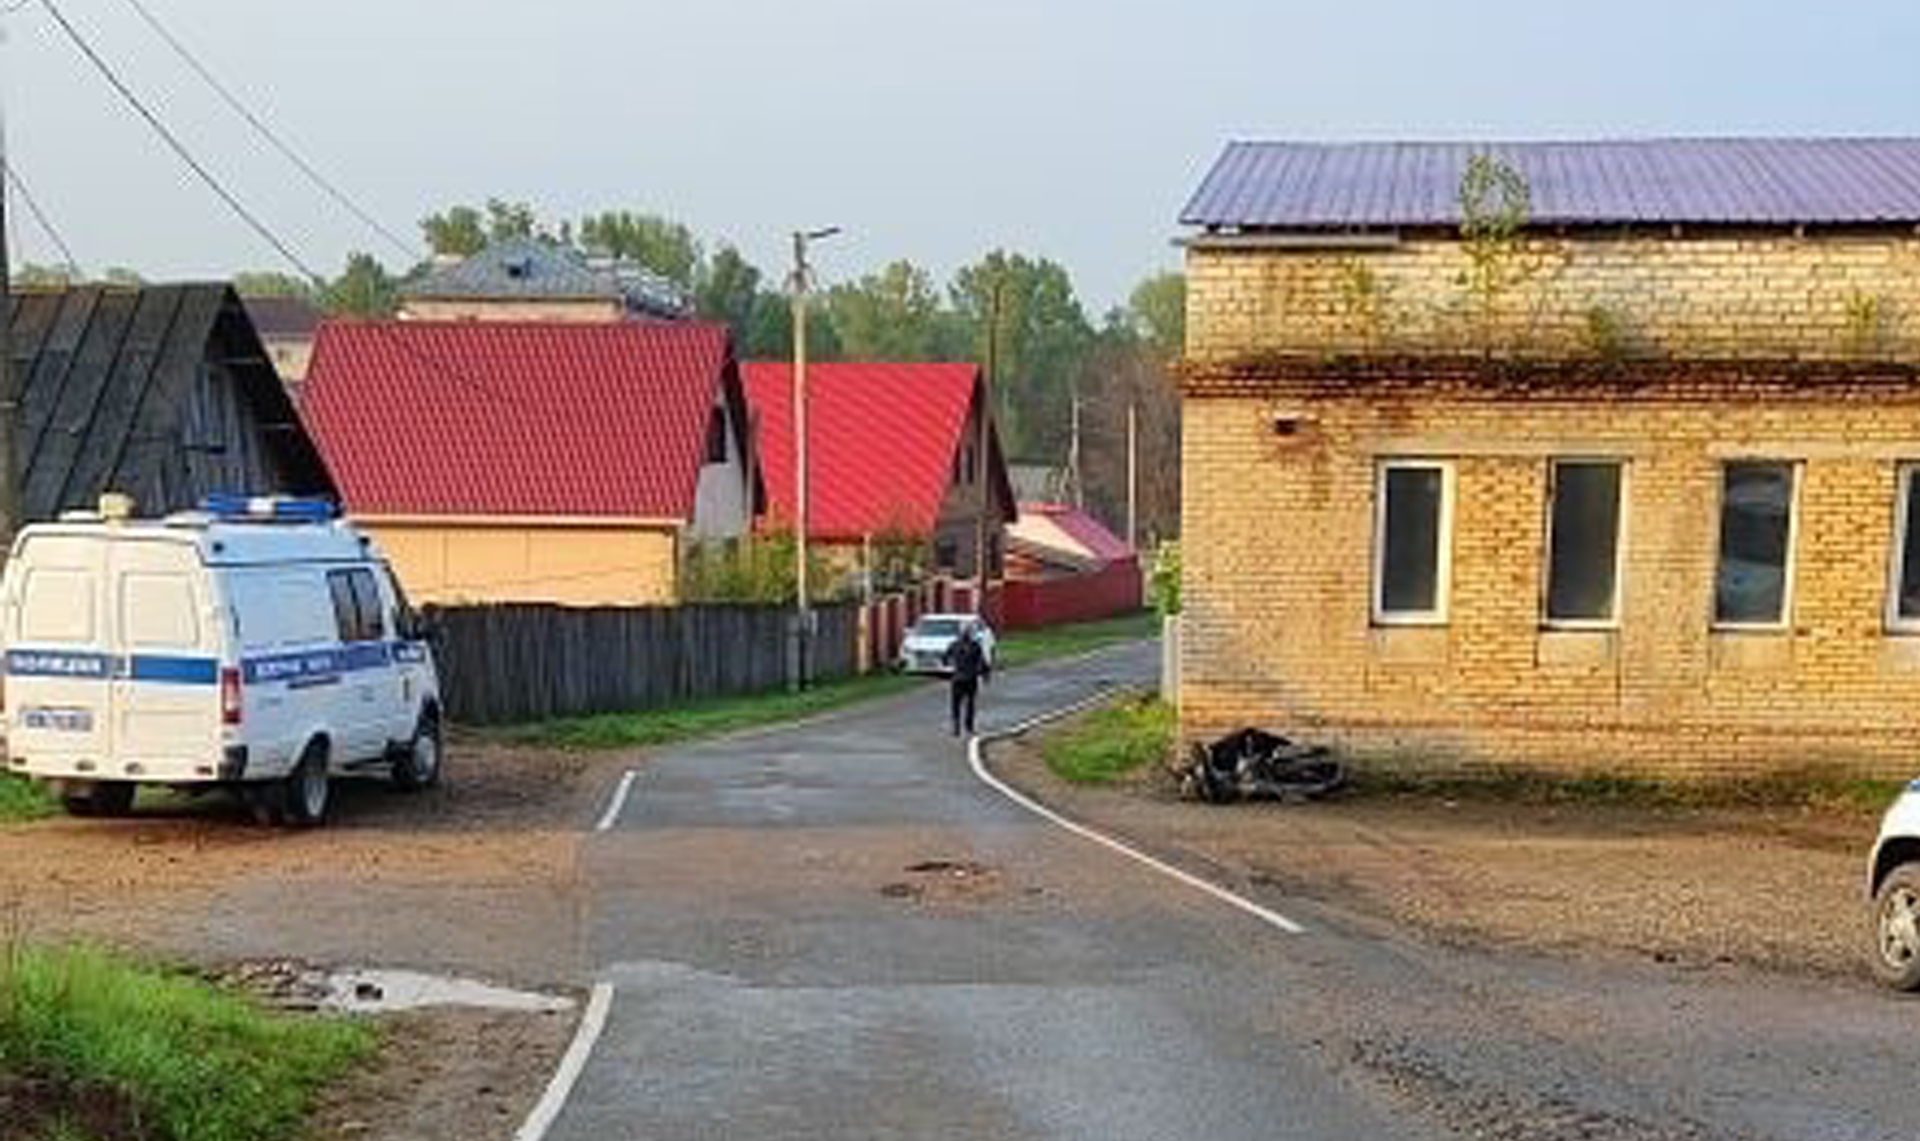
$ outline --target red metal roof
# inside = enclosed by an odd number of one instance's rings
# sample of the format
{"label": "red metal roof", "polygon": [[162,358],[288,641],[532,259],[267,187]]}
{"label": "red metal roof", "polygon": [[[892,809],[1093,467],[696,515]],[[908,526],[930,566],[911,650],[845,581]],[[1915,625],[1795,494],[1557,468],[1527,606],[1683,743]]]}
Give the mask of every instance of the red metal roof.
{"label": "red metal roof", "polygon": [[1104,564],[1134,559],[1136,551],[1086,511],[1070,504],[1026,502],[1019,505],[1019,521],[1009,532],[1009,544],[1014,549],[1029,548],[1057,552],[1075,561]]}
{"label": "red metal roof", "polygon": [[[810,363],[808,371],[810,535],[853,540],[895,527],[930,534],[952,478],[954,461],[979,377],[975,365],[955,363],[840,363]],[[750,404],[756,418],[763,477],[773,515],[788,522],[795,518],[791,363],[749,361],[741,366]],[[1004,481],[1003,468],[994,475]]]}
{"label": "red metal roof", "polygon": [[329,322],[321,327],[302,397],[303,412],[351,512],[358,514],[564,516],[690,519],[710,412],[731,371],[730,339],[724,326],[694,323]]}

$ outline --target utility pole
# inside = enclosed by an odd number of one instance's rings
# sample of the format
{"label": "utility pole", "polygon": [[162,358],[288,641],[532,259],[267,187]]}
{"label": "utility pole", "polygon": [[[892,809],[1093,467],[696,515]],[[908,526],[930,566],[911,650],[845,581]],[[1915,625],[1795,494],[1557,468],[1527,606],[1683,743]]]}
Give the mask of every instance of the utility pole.
{"label": "utility pole", "polygon": [[10,256],[7,240],[7,202],[11,180],[7,175],[8,156],[0,149],[0,562],[10,550],[14,535],[21,523],[20,481],[16,453],[19,390],[12,357],[11,327],[13,315]]}
{"label": "utility pole", "polygon": [[791,283],[794,364],[792,400],[794,449],[796,584],[796,668],[794,674],[796,688],[804,688],[810,678],[813,616],[810,601],[808,542],[809,518],[809,439],[807,405],[807,313],[812,271],[807,259],[809,243],[839,234],[839,227],[793,232],[794,268]]}
{"label": "utility pole", "polygon": [[992,484],[990,475],[992,395],[996,369],[1002,305],[1003,277],[997,274],[990,289],[987,340],[978,399],[978,425],[976,447],[975,477],[978,488],[975,559],[976,583],[974,610],[976,615],[985,615],[990,574],[989,563],[989,528],[992,515]]}
{"label": "utility pole", "polygon": [[1077,378],[1073,384],[1070,399],[1070,435],[1066,477],[1070,503],[1077,508],[1084,507],[1081,449],[1081,401]]}
{"label": "utility pole", "polygon": [[1137,401],[1130,399],[1127,417],[1127,472],[1126,535],[1128,546],[1137,551],[1138,540],[1137,529],[1137,505],[1138,471],[1137,453],[1138,411]]}

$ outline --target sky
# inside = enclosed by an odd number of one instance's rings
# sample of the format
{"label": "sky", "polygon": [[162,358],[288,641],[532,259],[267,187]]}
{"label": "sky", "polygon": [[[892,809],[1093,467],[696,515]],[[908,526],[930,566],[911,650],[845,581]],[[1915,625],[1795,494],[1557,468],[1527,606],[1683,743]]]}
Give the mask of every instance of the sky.
{"label": "sky", "polygon": [[[777,278],[794,228],[840,225],[845,233],[816,249],[816,268],[829,284],[906,257],[940,276],[998,246],[1053,258],[1067,266],[1092,314],[1123,299],[1140,277],[1178,265],[1177,214],[1228,139],[1561,138],[1691,135],[1920,134],[1920,4],[1912,0],[1611,0],[1603,5],[1491,0],[1183,0],[1179,4],[1116,0],[515,0],[143,0],[231,89],[389,228],[413,239],[421,216],[454,202],[521,198],[555,220],[612,207],[659,213],[685,222],[710,243],[729,240]],[[159,280],[286,267],[165,150],[59,34],[37,0],[0,0],[0,104],[11,158],[87,270],[123,264]],[[305,260],[332,274],[352,249],[401,257],[265,146],[134,15],[128,0],[54,0],[213,171]],[[16,205],[8,218],[17,260],[56,261],[52,246]]]}

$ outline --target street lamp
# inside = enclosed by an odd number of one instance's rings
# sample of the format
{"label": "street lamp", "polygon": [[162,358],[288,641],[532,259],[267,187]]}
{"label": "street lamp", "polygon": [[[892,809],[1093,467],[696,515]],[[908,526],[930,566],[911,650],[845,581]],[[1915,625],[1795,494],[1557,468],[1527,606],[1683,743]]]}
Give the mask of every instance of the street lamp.
{"label": "street lamp", "polygon": [[841,233],[839,226],[793,232],[794,267],[791,280],[794,367],[792,393],[794,454],[796,567],[795,572],[798,663],[795,683],[803,688],[810,674],[813,619],[810,603],[808,544],[809,514],[807,383],[807,299],[811,287],[812,270],[807,258],[809,244]]}

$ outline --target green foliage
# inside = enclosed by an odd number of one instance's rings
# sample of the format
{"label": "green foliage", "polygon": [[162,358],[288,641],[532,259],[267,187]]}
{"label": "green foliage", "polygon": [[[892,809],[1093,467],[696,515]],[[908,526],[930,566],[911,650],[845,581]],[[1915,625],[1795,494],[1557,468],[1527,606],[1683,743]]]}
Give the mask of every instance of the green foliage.
{"label": "green foliage", "polygon": [[58,812],[58,804],[43,786],[9,774],[0,773],[0,823],[44,818]]}
{"label": "green foliage", "polygon": [[456,205],[422,219],[420,225],[427,244],[434,254],[465,258],[478,253],[493,242],[519,238],[555,237],[543,227],[530,203],[489,198],[483,207]]}
{"label": "green foliage", "polygon": [[1159,632],[1159,620],[1149,611],[1089,622],[1006,632],[996,646],[995,667],[1009,668],[1060,657],[1070,657],[1123,643],[1155,638]]}
{"label": "green foliage", "polygon": [[636,263],[688,290],[694,290],[697,271],[702,261],[701,247],[688,227],[656,215],[623,211],[606,211],[581,219],[578,230],[580,247],[589,253]]}
{"label": "green foliage", "polygon": [[140,288],[147,284],[145,277],[133,268],[120,265],[115,265],[104,268],[98,278],[101,283],[111,286],[125,288]]}
{"label": "green foliage", "polygon": [[1628,353],[1627,333],[1622,318],[1614,311],[1603,306],[1595,306],[1588,309],[1585,316],[1584,338],[1587,349],[1602,361],[1612,363],[1624,360]]}
{"label": "green foliage", "polygon": [[827,294],[827,312],[843,352],[849,359],[881,361],[927,361],[965,359],[972,341],[962,320],[943,306],[941,295],[927,271],[901,259],[853,283],[836,286]]}
{"label": "green foliage", "polygon": [[1184,354],[1187,286],[1184,273],[1169,271],[1151,276],[1140,282],[1131,293],[1127,307],[1134,329],[1163,361],[1177,360]]}
{"label": "green foliage", "polygon": [[314,286],[304,278],[290,274],[276,271],[242,271],[233,276],[232,283],[235,290],[243,297],[290,297],[312,300],[314,296]]}
{"label": "green foliage", "polygon": [[[744,345],[737,350],[743,359],[766,360],[791,360],[793,350],[792,298],[776,291],[763,291],[754,309]],[[843,359],[843,355],[837,332],[828,314],[816,304],[808,308],[808,358],[813,361],[829,361]]]}
{"label": "green foliage", "polygon": [[165,1136],[206,1141],[265,1141],[287,1135],[303,1121],[319,1089],[372,1050],[373,1035],[365,1026],[265,1012],[246,1000],[182,975],[145,968],[88,947],[41,950],[13,947],[0,958],[0,1069],[58,1077],[76,1083],[114,1087],[129,1094]]}
{"label": "green foliage", "polygon": [[75,266],[55,265],[27,262],[12,271],[9,278],[10,283],[14,289],[55,289],[71,287],[84,281],[84,277]]}
{"label": "green foliage", "polygon": [[1181,611],[1182,588],[1181,549],[1179,541],[1165,541],[1160,544],[1156,552],[1151,572],[1150,589],[1152,602],[1157,612],[1163,617],[1178,615]]}
{"label": "green foliage", "polygon": [[[1048,259],[997,250],[958,271],[950,290],[953,305],[972,331],[975,359],[985,362],[990,338],[996,343],[995,413],[1004,449],[1016,460],[1058,463],[1066,454],[1073,382],[1080,363],[1093,340],[1093,332],[1064,267]],[[996,291],[1000,296],[998,330],[991,329],[989,320]]]}
{"label": "green foliage", "polygon": [[1155,698],[1137,698],[1095,711],[1068,728],[1043,739],[1042,756],[1050,770],[1063,779],[1076,784],[1109,784],[1146,765],[1165,762],[1171,753],[1176,720],[1173,708]]}
{"label": "green foliage", "polygon": [[[683,596],[687,602],[729,602],[792,605],[797,594],[795,578],[798,546],[793,530],[780,527],[746,539],[696,542],[688,547],[683,570]],[[815,602],[832,601],[846,592],[817,544],[808,551],[809,592]]]}
{"label": "green foliage", "polygon": [[1666,809],[1779,809],[1871,813],[1883,812],[1906,787],[1906,781],[1866,778],[1807,766],[1789,766],[1761,776],[1705,781],[1688,781],[1606,772],[1571,773],[1519,768],[1484,775],[1439,777],[1413,770],[1360,768],[1354,775],[1354,789],[1365,794],[1546,805],[1577,804]]}
{"label": "green foliage", "polygon": [[1884,298],[1855,289],[1846,299],[1844,313],[1845,320],[1844,349],[1847,355],[1856,358],[1872,357],[1884,349],[1887,329],[1887,308]]}
{"label": "green foliage", "polygon": [[1377,350],[1384,337],[1386,287],[1370,265],[1358,258],[1348,258],[1341,262],[1337,278],[1338,293],[1347,322],[1362,347],[1370,352]]}
{"label": "green foliage", "polygon": [[802,719],[860,702],[902,693],[926,684],[921,678],[893,674],[881,674],[823,683],[797,692],[780,692],[707,701],[670,709],[557,720],[505,731],[498,736],[516,743],[565,749],[598,750],[656,747]]}
{"label": "green foliage", "polygon": [[1530,217],[1531,201],[1529,183],[1517,169],[1488,154],[1476,154],[1470,157],[1458,191],[1462,244],[1468,263],[1462,281],[1478,312],[1482,351],[1492,352],[1500,300],[1525,273],[1520,263],[1522,233]]}
{"label": "green foliage", "polygon": [[[696,314],[701,318],[725,323],[733,329],[737,342],[744,342],[752,329],[758,305],[762,304],[761,272],[741,255],[735,247],[723,244],[697,268],[692,292]],[[771,298],[771,303],[780,304],[780,298]]]}
{"label": "green foliage", "polygon": [[319,297],[319,304],[329,315],[365,318],[384,318],[392,315],[397,308],[399,297],[399,283],[374,256],[363,252],[354,252],[349,257],[342,275],[329,284]]}
{"label": "green foliage", "polygon": [[877,594],[904,590],[925,581],[931,568],[933,551],[931,537],[899,521],[889,523],[870,540],[868,553],[871,560],[872,588]]}

